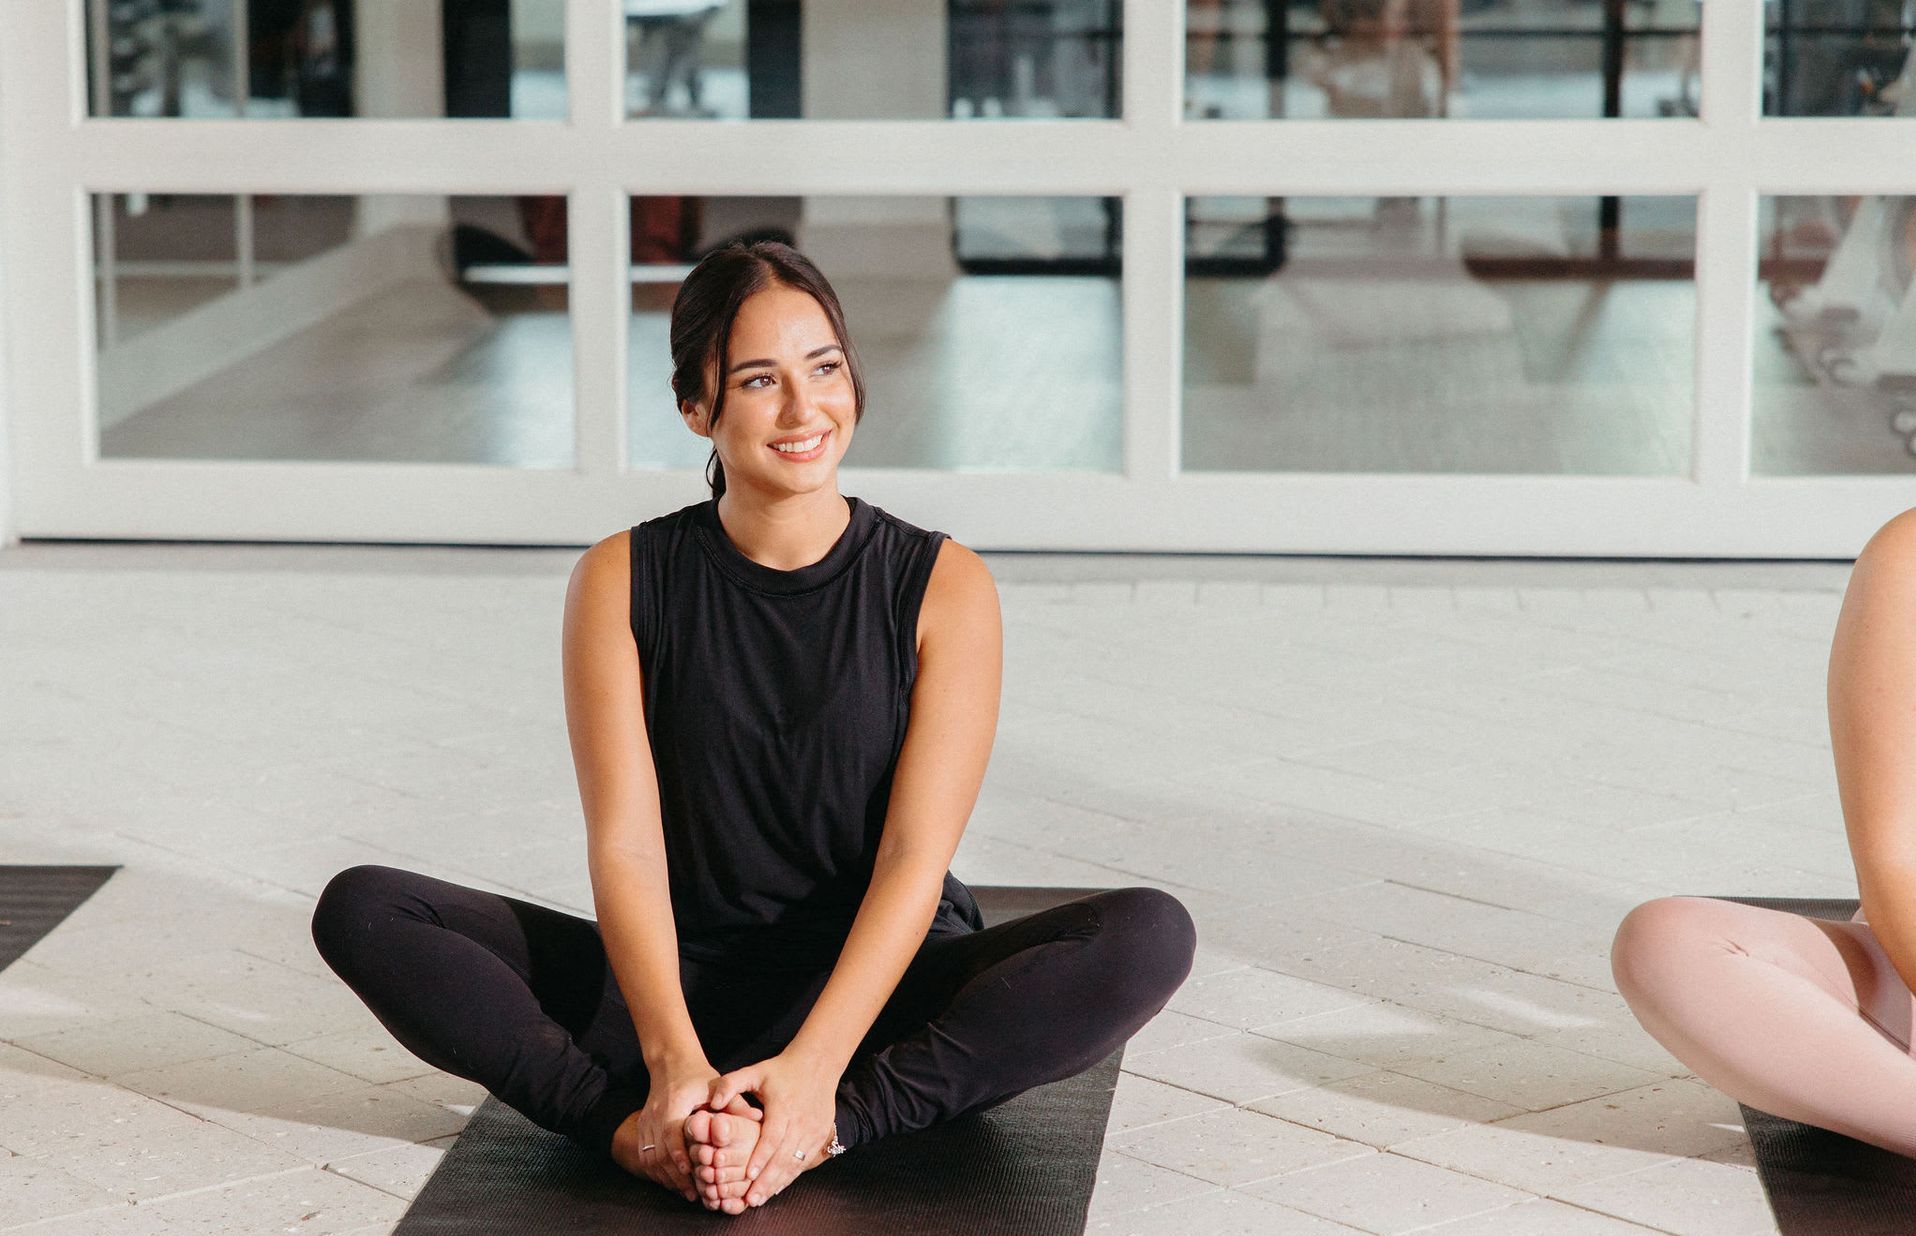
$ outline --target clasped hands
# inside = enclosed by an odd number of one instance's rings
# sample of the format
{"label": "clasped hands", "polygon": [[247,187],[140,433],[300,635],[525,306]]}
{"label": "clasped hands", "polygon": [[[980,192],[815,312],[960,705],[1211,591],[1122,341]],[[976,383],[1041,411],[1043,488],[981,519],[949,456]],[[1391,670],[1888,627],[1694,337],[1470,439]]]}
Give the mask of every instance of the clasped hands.
{"label": "clasped hands", "polygon": [[[621,1164],[709,1208],[736,1215],[777,1195],[802,1172],[819,1163],[832,1139],[838,1071],[822,1060],[791,1050],[719,1076],[705,1060],[667,1062],[652,1086],[645,1107],[635,1114],[629,1151],[635,1161]],[[748,1093],[758,1100],[756,1107],[746,1099]]]}

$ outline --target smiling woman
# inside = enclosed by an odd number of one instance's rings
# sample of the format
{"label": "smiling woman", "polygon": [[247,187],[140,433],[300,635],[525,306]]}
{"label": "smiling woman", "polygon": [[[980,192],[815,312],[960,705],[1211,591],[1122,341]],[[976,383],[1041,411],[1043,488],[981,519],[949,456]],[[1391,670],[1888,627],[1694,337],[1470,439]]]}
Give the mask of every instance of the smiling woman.
{"label": "smiling woman", "polygon": [[[747,484],[768,479],[757,466],[768,462],[821,463],[821,474],[842,459],[864,410],[865,390],[836,293],[812,263],[786,245],[766,243],[730,246],[707,257],[684,283],[674,303],[671,336],[673,362],[672,387],[688,426],[714,443],[706,471],[715,498],[723,499],[728,485],[727,460],[747,474]],[[778,458],[770,461],[754,444],[760,442]]]}
{"label": "smiling woman", "polygon": [[738,1215],[845,1149],[984,1109],[1099,1063],[1164,1006],[1190,969],[1196,933],[1184,906],[1158,888],[1115,888],[985,929],[975,901],[949,868],[988,764],[998,710],[1003,638],[995,584],[980,557],[948,538],[838,491],[838,469],[864,411],[864,387],[836,296],[814,265],[787,246],[757,242],[708,254],[687,276],[673,309],[673,387],[687,427],[711,442],[712,498],[604,538],[579,560],[568,591],[563,650],[567,717],[586,826],[596,922],[388,867],[353,867],[329,884],[313,919],[320,952],[404,1045],[432,1065],[482,1083],[509,1106],[708,1208]]}

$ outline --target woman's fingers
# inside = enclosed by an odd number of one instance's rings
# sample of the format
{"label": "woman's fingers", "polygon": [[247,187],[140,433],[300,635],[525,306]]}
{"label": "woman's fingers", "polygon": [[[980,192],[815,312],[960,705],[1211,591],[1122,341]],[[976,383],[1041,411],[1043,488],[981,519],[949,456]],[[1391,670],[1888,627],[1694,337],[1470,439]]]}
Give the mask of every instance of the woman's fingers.
{"label": "woman's fingers", "polygon": [[761,1110],[750,1103],[741,1095],[733,1098],[722,1110],[723,1114],[742,1117],[756,1121],[762,1118]]}
{"label": "woman's fingers", "polygon": [[790,1122],[782,1116],[769,1114],[763,1124],[757,1144],[747,1165],[747,1178],[757,1180],[771,1162],[773,1154],[781,1148],[787,1139]]}
{"label": "woman's fingers", "polygon": [[755,1090],[763,1081],[757,1066],[748,1066],[716,1078],[711,1084],[707,1105],[716,1110],[725,1110],[733,1101],[741,1099],[745,1092]]}
{"label": "woman's fingers", "polygon": [[752,1187],[746,1196],[750,1205],[761,1205],[782,1191],[807,1165],[807,1161],[796,1159],[795,1154],[804,1148],[806,1139],[801,1136],[788,1136],[777,1143],[762,1170],[751,1179]]}
{"label": "woman's fingers", "polygon": [[680,1173],[668,1158],[661,1156],[656,1177],[662,1185],[674,1192],[681,1193],[691,1199],[696,1197],[695,1183],[691,1178],[689,1173]]}
{"label": "woman's fingers", "polygon": [[686,1197],[688,1201],[697,1201],[697,1192],[688,1179],[680,1179],[670,1163],[661,1157],[647,1165],[647,1175],[662,1187]]}
{"label": "woman's fingers", "polygon": [[685,1130],[683,1122],[677,1122],[669,1125],[661,1135],[660,1149],[669,1159],[682,1185],[689,1183],[692,1166],[685,1139]]}

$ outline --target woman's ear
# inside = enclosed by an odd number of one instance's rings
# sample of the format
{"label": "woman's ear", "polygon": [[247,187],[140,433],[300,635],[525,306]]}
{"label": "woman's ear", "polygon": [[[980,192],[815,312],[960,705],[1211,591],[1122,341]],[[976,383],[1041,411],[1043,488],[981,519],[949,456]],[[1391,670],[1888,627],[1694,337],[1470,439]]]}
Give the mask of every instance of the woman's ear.
{"label": "woman's ear", "polygon": [[705,423],[705,411],[699,403],[690,400],[679,403],[679,410],[689,428],[700,436],[709,436]]}

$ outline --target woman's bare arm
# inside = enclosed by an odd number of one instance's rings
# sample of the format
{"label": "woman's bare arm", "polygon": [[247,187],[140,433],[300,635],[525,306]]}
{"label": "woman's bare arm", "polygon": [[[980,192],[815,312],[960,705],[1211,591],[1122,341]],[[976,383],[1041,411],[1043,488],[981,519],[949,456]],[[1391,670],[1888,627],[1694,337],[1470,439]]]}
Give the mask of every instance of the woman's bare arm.
{"label": "woman's bare arm", "polygon": [[1830,729],[1841,803],[1865,915],[1900,977],[1916,991],[1916,510],[1894,519],[1876,534],[1860,554],[1848,584],[1832,644],[1828,686]]}
{"label": "woman's bare arm", "polygon": [[675,924],[670,901],[657,782],[645,724],[639,662],[629,623],[630,601],[628,533],[619,533],[596,544],[581,557],[569,580],[564,618],[563,669],[566,718],[587,832],[589,868],[597,916],[613,970],[627,1002],[648,1064],[672,1055],[703,1055],[681,989]]}

